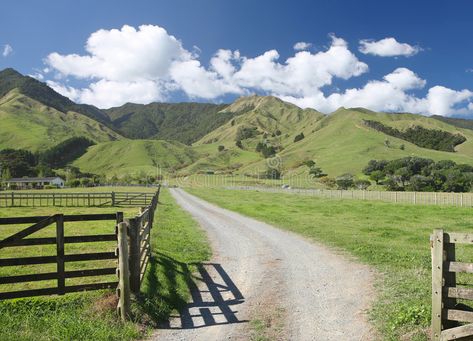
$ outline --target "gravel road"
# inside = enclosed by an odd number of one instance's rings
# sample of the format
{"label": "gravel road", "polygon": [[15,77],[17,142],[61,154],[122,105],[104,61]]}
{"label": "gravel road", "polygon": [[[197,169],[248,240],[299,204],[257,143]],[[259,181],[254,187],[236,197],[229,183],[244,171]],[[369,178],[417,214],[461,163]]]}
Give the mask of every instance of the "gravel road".
{"label": "gravel road", "polygon": [[163,340],[249,340],[263,333],[271,340],[375,340],[374,332],[367,321],[366,312],[373,298],[373,273],[367,266],[358,264],[341,254],[294,234],[216,206],[189,194],[180,189],[172,189],[171,193],[181,207],[188,211],[207,233],[214,253],[213,261],[200,268],[192,295],[192,302],[176,317],[172,318],[169,325],[157,331],[153,338]]}

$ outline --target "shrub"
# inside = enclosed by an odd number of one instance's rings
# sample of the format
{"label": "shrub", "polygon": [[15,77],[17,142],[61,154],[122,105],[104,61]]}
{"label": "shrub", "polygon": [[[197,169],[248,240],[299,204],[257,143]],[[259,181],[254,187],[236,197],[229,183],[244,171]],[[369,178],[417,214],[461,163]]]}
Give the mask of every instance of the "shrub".
{"label": "shrub", "polygon": [[354,183],[353,175],[352,174],[346,173],[336,178],[336,183],[339,189],[341,189],[345,190],[349,188],[353,187]]}
{"label": "shrub", "polygon": [[218,151],[221,152],[225,150],[225,146],[221,145],[218,146]]}
{"label": "shrub", "polygon": [[326,176],[320,179],[320,183],[322,183],[325,187],[330,188],[334,188],[336,186],[336,182],[334,178]]}
{"label": "shrub", "polygon": [[301,132],[300,134],[295,136],[294,141],[295,142],[297,142],[305,138],[304,134]]}
{"label": "shrub", "polygon": [[241,140],[237,140],[235,144],[238,148],[243,149],[243,146]]}
{"label": "shrub", "polygon": [[239,140],[243,140],[248,139],[254,137],[258,134],[257,129],[256,127],[246,127],[240,126],[237,131],[236,138],[237,142]]}
{"label": "shrub", "polygon": [[264,174],[264,178],[268,179],[277,180],[281,178],[281,173],[278,169],[274,168],[268,168]]}

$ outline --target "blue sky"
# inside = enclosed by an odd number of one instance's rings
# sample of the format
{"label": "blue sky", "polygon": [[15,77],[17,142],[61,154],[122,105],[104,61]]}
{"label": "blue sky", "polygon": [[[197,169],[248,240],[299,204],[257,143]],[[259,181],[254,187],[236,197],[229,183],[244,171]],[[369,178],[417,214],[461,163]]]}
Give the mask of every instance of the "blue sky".
{"label": "blue sky", "polygon": [[[254,93],[275,95],[302,106],[309,106],[328,112],[339,106],[365,106],[375,110],[420,112],[424,114],[469,115],[473,113],[473,48],[472,1],[439,1],[272,1],[177,0],[169,1],[24,1],[3,3],[0,18],[0,68],[12,67],[25,74],[33,74],[76,101],[92,103],[100,107],[119,105],[127,101],[144,103],[152,101],[201,101],[228,102],[239,96]],[[106,45],[116,55],[131,53],[142,40],[156,39],[156,47],[139,48],[135,59],[125,58],[124,72],[102,71],[120,62],[102,51],[95,54],[84,47],[92,34],[98,31],[103,33],[97,40],[97,49]],[[361,41],[379,42],[386,38],[394,38],[397,45],[387,49],[409,46],[415,50],[384,56],[380,45],[371,45],[371,52],[361,53]],[[209,62],[219,50],[231,51],[231,56],[220,55],[220,59],[235,69],[225,76]],[[305,51],[294,51],[294,45],[297,41],[311,44]],[[262,61],[256,58],[275,49],[277,56],[272,55]],[[114,34],[108,34],[114,29],[123,36],[112,44]],[[130,25],[136,33],[124,34],[123,25]],[[91,57],[104,64],[83,65]],[[179,46],[162,34],[162,29],[177,40]],[[160,49],[174,49],[165,59]],[[183,62],[172,69],[166,59],[173,63]],[[83,58],[71,61],[73,53]],[[288,66],[287,58],[293,58],[293,65]],[[141,25],[150,25],[146,34]],[[329,65],[335,59],[339,68]],[[311,79],[306,79],[303,74],[311,74]],[[56,59],[48,58],[56,52]]]}

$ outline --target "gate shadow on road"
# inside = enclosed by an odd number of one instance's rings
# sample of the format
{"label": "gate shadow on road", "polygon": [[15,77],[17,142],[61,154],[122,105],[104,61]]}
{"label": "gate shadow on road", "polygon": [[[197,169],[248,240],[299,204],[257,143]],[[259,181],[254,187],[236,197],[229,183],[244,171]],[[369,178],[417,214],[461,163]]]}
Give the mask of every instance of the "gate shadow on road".
{"label": "gate shadow on road", "polygon": [[187,264],[183,263],[179,263],[182,272],[189,275],[186,276],[187,284],[191,292],[192,300],[181,309],[179,316],[171,316],[170,320],[159,327],[162,329],[194,329],[217,325],[245,323],[249,320],[240,320],[237,315],[238,312],[237,307],[244,302],[244,296],[221,265],[216,263],[202,263],[196,264],[199,273],[191,274]]}

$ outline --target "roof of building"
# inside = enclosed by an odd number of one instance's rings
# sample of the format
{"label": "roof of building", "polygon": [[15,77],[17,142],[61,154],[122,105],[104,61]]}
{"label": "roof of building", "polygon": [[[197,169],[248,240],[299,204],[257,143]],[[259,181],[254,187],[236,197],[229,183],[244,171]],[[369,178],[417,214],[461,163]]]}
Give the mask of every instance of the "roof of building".
{"label": "roof of building", "polygon": [[58,177],[24,177],[20,178],[12,178],[6,181],[7,182],[46,182],[51,181],[55,179],[59,179],[63,181],[64,181],[62,178]]}

